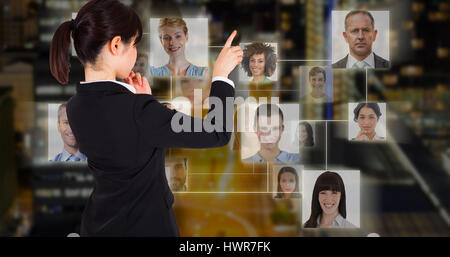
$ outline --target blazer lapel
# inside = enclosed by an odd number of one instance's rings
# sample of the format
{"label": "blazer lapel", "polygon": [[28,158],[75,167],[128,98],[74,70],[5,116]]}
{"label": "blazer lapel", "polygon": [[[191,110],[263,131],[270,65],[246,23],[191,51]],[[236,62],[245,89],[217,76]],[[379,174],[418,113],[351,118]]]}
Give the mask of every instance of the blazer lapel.
{"label": "blazer lapel", "polygon": [[347,56],[338,61],[334,64],[331,66],[334,68],[346,68],[347,63],[348,59],[348,54]]}
{"label": "blazer lapel", "polygon": [[374,53],[375,64],[375,68],[388,68],[389,64],[388,66],[388,61],[379,56]]}

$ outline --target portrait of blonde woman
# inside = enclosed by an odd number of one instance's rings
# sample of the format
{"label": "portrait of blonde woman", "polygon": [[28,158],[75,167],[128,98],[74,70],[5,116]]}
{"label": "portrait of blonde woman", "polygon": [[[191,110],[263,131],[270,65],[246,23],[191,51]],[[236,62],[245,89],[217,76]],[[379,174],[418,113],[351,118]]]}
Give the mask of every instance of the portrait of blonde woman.
{"label": "portrait of blonde woman", "polygon": [[[158,44],[153,39],[151,47],[151,53],[155,58],[151,60],[159,60],[163,59],[168,61],[160,66],[150,65],[150,76],[181,76],[202,77],[207,75],[209,69],[205,66],[201,66],[189,58],[187,52],[188,44],[193,41],[196,42],[191,50],[191,58],[201,59],[207,65],[207,48],[205,55],[205,50],[201,43],[199,38],[203,34],[197,34],[194,38],[194,33],[190,31],[186,22],[183,18],[177,17],[167,17],[159,19],[157,29],[158,33]],[[158,19],[151,19],[151,23],[155,23]],[[162,46],[164,53],[161,53],[160,46]],[[204,23],[202,20],[197,23]],[[198,30],[198,26],[191,26],[197,28]],[[157,58],[160,56],[166,58]],[[207,41],[207,38],[202,41]]]}

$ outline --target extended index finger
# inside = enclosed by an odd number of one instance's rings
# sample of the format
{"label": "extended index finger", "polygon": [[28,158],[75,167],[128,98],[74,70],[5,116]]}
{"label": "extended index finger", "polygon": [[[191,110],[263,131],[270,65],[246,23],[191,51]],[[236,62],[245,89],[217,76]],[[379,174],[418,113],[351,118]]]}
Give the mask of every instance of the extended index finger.
{"label": "extended index finger", "polygon": [[237,32],[238,31],[234,30],[227,40],[224,46],[224,48],[227,47],[231,47],[231,44],[233,40],[237,33]]}

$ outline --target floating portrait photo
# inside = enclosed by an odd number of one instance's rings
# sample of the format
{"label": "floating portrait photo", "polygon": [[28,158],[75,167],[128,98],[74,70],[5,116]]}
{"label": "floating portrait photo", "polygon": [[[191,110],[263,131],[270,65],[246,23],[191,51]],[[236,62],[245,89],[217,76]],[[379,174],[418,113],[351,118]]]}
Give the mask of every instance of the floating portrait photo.
{"label": "floating portrait photo", "polygon": [[82,153],[79,150],[78,144],[73,134],[68,121],[66,110],[66,106],[65,102],[60,104],[48,104],[48,160],[51,162],[87,162],[87,157]]}
{"label": "floating portrait photo", "polygon": [[240,46],[244,53],[244,54],[239,70],[239,81],[242,82],[267,83],[278,81],[278,71],[277,67],[278,55],[278,43],[273,43],[255,42],[253,43],[241,43]]}
{"label": "floating portrait photo", "polygon": [[271,182],[272,188],[273,198],[278,199],[284,199],[299,198],[301,195],[301,174],[303,169],[303,165],[272,165],[272,177],[271,175],[272,184]]}
{"label": "floating portrait photo", "polygon": [[348,103],[348,139],[353,141],[376,142],[386,142],[386,103],[364,102],[360,103]]}
{"label": "floating portrait photo", "polygon": [[300,83],[300,103],[324,103],[333,101],[333,72],[330,67],[314,66],[300,66],[300,75],[299,79]]}
{"label": "floating portrait photo", "polygon": [[179,99],[184,101],[187,99],[194,110],[191,111],[197,110],[201,111],[204,109],[209,109],[209,103],[208,98],[210,93],[211,87],[209,80],[203,77],[191,77],[182,76],[178,77],[173,77],[173,101],[177,101]]}
{"label": "floating portrait photo", "polygon": [[147,52],[142,51],[138,51],[135,64],[132,70],[133,72],[141,74],[141,76],[146,77],[149,81],[150,83],[149,68],[149,53]]}
{"label": "floating portrait photo", "polygon": [[[187,76],[200,77],[207,76],[208,72],[208,18],[203,18],[162,17],[164,18],[150,18],[150,59],[149,63],[151,76]],[[178,67],[182,74],[172,74],[171,65],[174,61],[188,63],[187,67]]]}
{"label": "floating portrait photo", "polygon": [[[294,148],[299,148],[299,152],[301,159],[301,164],[304,165],[305,169],[325,169],[326,165],[326,149],[327,145],[326,128],[327,125],[325,121],[307,120],[301,120],[296,123],[294,135],[296,135],[292,139],[292,144]],[[345,134],[345,139],[347,136]]]}
{"label": "floating portrait photo", "polygon": [[309,148],[313,147],[317,145],[315,137],[316,133],[314,132],[316,131],[315,126],[316,123],[313,121],[297,121],[295,126],[291,126],[291,128],[295,128],[292,139],[293,148]]}
{"label": "floating portrait photo", "polygon": [[181,159],[174,160],[170,160],[166,161],[165,172],[167,181],[172,192],[184,192],[188,191],[188,170],[187,159],[185,158],[183,159],[179,158]]}
{"label": "floating portrait photo", "polygon": [[295,126],[298,124],[299,110],[298,104],[265,104],[247,103],[239,109],[238,116],[245,114],[245,118],[247,123],[245,127],[238,127],[241,132],[241,156],[244,162],[265,162],[265,161],[298,163],[300,161],[299,148],[294,148],[292,141],[295,131]]}
{"label": "floating portrait photo", "polygon": [[209,84],[209,80],[203,77],[194,77],[181,76],[177,77],[173,77],[171,80],[172,81],[171,98],[170,100],[164,98],[161,102],[170,109],[174,109],[187,115],[198,118],[202,118],[208,112],[209,108],[209,100],[208,102],[211,86],[211,84]]}
{"label": "floating portrait photo", "polygon": [[320,171],[322,170],[303,170],[302,175],[302,222],[303,228],[360,228],[360,171],[356,170]]}
{"label": "floating portrait photo", "polygon": [[389,11],[375,11],[353,10],[351,11],[332,11],[332,67],[336,69],[387,69],[390,67],[389,28]]}

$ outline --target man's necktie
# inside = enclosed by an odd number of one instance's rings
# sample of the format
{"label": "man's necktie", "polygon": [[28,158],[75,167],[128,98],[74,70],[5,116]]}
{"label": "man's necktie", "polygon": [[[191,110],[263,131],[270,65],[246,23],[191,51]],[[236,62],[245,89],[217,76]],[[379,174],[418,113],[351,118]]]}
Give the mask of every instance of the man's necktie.
{"label": "man's necktie", "polygon": [[363,62],[358,62],[353,65],[354,69],[355,68],[363,69],[369,66],[365,63],[367,62],[361,61]]}

